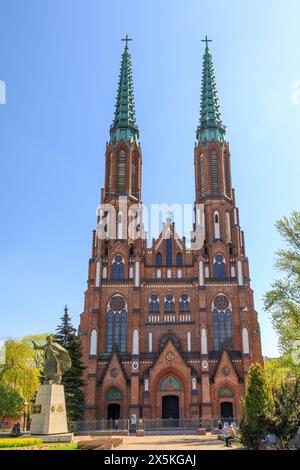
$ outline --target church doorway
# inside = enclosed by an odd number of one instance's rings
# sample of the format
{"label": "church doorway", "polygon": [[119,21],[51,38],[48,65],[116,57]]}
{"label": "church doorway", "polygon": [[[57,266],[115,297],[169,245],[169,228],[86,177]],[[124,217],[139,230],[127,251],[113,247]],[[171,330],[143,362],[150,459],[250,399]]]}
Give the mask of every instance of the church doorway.
{"label": "church doorway", "polygon": [[230,402],[222,402],[221,405],[221,417],[222,419],[230,422],[232,420],[233,416],[233,404]]}
{"label": "church doorway", "polygon": [[169,418],[175,419],[179,419],[179,397],[177,396],[172,395],[162,396],[162,419],[171,419]]}
{"label": "church doorway", "polygon": [[107,410],[107,418],[109,421],[111,420],[115,421],[120,419],[120,405],[118,404],[109,404]]}

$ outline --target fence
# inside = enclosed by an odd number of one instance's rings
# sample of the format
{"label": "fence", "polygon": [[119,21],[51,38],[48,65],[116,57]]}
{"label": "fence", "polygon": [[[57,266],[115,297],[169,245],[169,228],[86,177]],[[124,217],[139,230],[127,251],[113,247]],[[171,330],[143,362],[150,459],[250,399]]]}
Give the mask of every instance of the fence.
{"label": "fence", "polygon": [[219,421],[221,421],[224,427],[229,426],[233,422],[238,428],[239,419],[235,418],[223,419],[225,418],[207,420],[199,418],[185,419],[175,419],[171,418],[167,419],[162,419],[156,418],[154,419],[145,418],[141,419],[137,419],[137,423],[131,423],[129,419],[107,420],[79,421],[77,425],[76,432],[80,434],[87,433],[123,432],[126,431],[134,433],[138,430],[144,430],[146,435],[158,435],[181,434],[196,434],[198,428],[203,428],[209,432],[214,431],[218,426]]}

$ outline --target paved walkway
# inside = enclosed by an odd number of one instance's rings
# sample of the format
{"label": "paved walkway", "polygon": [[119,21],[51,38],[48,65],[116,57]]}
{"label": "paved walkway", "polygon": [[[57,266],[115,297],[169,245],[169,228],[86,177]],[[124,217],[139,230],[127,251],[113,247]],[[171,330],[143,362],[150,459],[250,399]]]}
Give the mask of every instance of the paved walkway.
{"label": "paved walkway", "polygon": [[137,437],[135,436],[122,436],[123,441],[122,445],[113,450],[181,450],[228,450],[233,449],[224,446],[224,441],[218,440],[216,436],[208,434],[206,436],[186,435],[154,436]]}

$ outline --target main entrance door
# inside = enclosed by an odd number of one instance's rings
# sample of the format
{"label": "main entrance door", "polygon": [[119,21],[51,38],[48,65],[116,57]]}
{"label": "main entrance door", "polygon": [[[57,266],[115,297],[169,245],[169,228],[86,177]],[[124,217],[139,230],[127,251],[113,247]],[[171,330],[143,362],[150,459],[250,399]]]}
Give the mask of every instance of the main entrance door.
{"label": "main entrance door", "polygon": [[221,417],[229,421],[233,418],[233,406],[231,402],[224,402],[222,403],[221,404]]}
{"label": "main entrance door", "polygon": [[109,404],[107,410],[107,419],[110,420],[119,420],[120,416],[120,405],[118,404]]}
{"label": "main entrance door", "polygon": [[162,396],[162,419],[167,419],[171,418],[175,419],[179,419],[179,397],[177,396],[170,395],[166,396]]}

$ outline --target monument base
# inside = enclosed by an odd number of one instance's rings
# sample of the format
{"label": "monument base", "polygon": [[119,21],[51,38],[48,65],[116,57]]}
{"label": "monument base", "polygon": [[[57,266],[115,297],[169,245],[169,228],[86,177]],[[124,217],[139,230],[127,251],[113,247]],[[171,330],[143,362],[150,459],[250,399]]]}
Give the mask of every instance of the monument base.
{"label": "monument base", "polygon": [[30,430],[30,435],[54,435],[67,434],[68,432],[66,411],[64,390],[64,386],[60,384],[47,384],[41,386],[37,394],[35,404],[33,410],[32,420]]}

